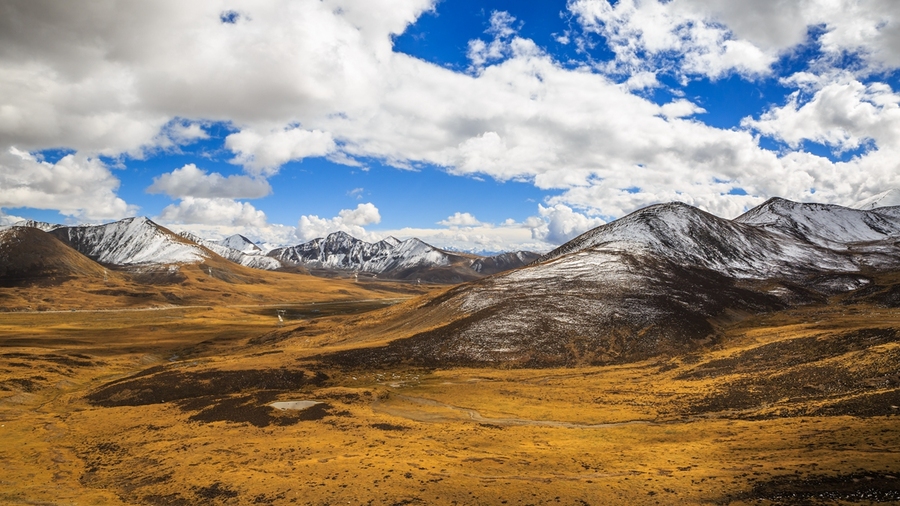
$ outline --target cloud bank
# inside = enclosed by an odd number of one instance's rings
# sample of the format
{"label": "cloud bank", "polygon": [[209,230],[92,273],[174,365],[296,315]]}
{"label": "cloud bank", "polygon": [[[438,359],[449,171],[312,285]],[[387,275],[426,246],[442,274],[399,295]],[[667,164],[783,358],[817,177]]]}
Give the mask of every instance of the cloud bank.
{"label": "cloud bank", "polygon": [[[882,76],[900,67],[900,4],[889,0],[835,0],[734,2],[725,0],[572,0],[567,7],[574,19],[571,43],[579,46],[584,61],[562,63],[519,32],[514,13],[493,12],[487,33],[468,44],[469,69],[457,72],[392,50],[392,39],[425,12],[441,7],[432,0],[304,0],[179,2],[172,0],[58,2],[50,0],[6,0],[0,10],[0,206],[55,209],[80,219],[113,219],[138,212],[117,195],[119,180],[99,157],[139,157],[209,137],[203,125],[220,121],[234,128],[224,145],[246,174],[227,177],[188,165],[158,177],[148,190],[181,199],[159,215],[171,223],[264,226],[265,213],[240,199],[262,197],[272,190],[266,181],[288,162],[316,156],[356,165],[372,158],[405,170],[427,163],[457,175],[524,181],[556,195],[536,208],[537,225],[517,227],[544,244],[555,244],[604,220],[659,201],[681,200],[723,216],[734,216],[772,195],[847,204],[900,184],[898,96]],[[802,71],[781,77],[795,92],[732,128],[716,128],[702,122],[703,105],[685,96],[657,104],[642,92],[663,86],[658,76],[669,75],[682,82],[738,76],[750,80],[771,77],[782,59],[803,48],[811,53]],[[309,215],[299,218],[296,237],[309,237],[340,229],[363,231],[381,219],[373,206],[328,218]],[[53,164],[41,160],[34,153],[55,147],[74,151]],[[806,142],[818,143],[846,157],[817,156],[804,148]],[[441,225],[461,228],[478,226],[461,212]],[[595,61],[590,49],[601,43],[613,51],[613,60]],[[777,150],[762,148],[762,137],[780,145]]]}

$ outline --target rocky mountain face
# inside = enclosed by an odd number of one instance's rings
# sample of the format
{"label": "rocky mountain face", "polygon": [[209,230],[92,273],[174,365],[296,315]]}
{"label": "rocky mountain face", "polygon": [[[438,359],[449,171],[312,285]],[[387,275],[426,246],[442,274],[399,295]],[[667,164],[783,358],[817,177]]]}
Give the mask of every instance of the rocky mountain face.
{"label": "rocky mountain face", "polygon": [[718,340],[720,325],[740,319],[741,315],[824,301],[833,295],[878,290],[879,276],[900,271],[900,208],[882,208],[866,211],[824,204],[802,204],[774,198],[734,220],[723,219],[681,203],[654,205],[585,233],[527,266],[457,287],[420,306],[415,317],[430,329],[384,347],[341,355],[342,362],[408,362],[428,365],[449,364],[506,364],[538,367],[625,362],[671,353],[681,353]]}
{"label": "rocky mountain face", "polygon": [[119,266],[130,266],[156,264],[200,263],[210,256],[198,245],[181,237],[143,217],[134,217],[103,225],[60,227],[49,232],[84,255],[100,263]]}
{"label": "rocky mountain face", "polygon": [[508,253],[492,257],[482,257],[445,251],[414,238],[403,241],[390,237],[376,243],[370,243],[355,238],[343,232],[336,232],[324,237],[291,247],[272,250],[267,254],[287,265],[306,267],[313,272],[317,270],[354,272],[394,279],[432,281],[453,283],[472,280],[494,273],[523,266],[537,258],[536,254],[526,252]]}
{"label": "rocky mountain face", "polygon": [[[269,270],[277,270],[285,267],[280,261],[274,258],[263,256],[259,248],[247,250],[256,253],[244,253],[243,251],[227,246],[222,243],[247,247],[242,242],[225,240],[220,242],[208,241],[188,232],[181,232],[177,235],[206,248],[220,256],[226,259],[244,266],[258,269]],[[255,246],[252,242],[251,245]]]}

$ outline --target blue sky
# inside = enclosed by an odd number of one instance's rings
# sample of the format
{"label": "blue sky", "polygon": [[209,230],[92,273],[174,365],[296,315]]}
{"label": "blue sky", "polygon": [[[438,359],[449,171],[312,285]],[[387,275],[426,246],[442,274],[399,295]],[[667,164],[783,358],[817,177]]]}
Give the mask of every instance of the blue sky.
{"label": "blue sky", "polygon": [[275,0],[263,3],[246,0],[86,2],[76,7],[64,3],[0,0],[5,15],[0,25],[0,224],[26,218],[65,223],[103,222],[140,214],[167,226],[215,239],[238,232],[268,244],[293,244],[339,230],[373,241],[385,236],[417,237],[442,247],[473,251],[547,250],[588,229],[653,203],[679,200],[730,218],[774,196],[847,205],[900,185],[900,82],[900,4],[886,0],[818,0],[790,6],[775,0],[741,3],[718,0],[575,0],[555,2],[388,0]]}

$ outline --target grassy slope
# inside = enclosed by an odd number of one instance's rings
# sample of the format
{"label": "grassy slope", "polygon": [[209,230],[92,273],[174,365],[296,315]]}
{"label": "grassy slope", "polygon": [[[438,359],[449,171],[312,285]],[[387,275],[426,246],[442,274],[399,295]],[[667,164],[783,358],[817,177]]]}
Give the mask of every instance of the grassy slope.
{"label": "grassy slope", "polygon": [[[328,352],[388,341],[442,323],[420,318],[415,310],[424,301],[412,300],[380,311],[315,318],[278,329],[272,316],[256,307],[208,307],[139,312],[24,314],[0,314],[0,422],[5,444],[0,449],[1,503],[76,502],[87,504],[311,504],[482,503],[486,504],[737,503],[795,502],[860,498],[900,500],[900,432],[896,427],[900,382],[896,372],[900,357],[900,313],[865,299],[846,305],[840,302],[762,315],[724,326],[722,344],[691,354],[617,366],[530,370],[376,368],[347,370],[312,358]],[[254,300],[252,294],[289,300],[354,298],[354,285],[314,279],[288,296],[275,278],[269,283],[241,284],[243,300]],[[235,286],[200,268],[187,272],[197,300],[216,301],[202,288]],[[322,400],[326,405],[308,413],[279,412],[264,406],[272,400]],[[886,288],[897,280],[880,279]],[[372,308],[363,304],[346,312]]]}

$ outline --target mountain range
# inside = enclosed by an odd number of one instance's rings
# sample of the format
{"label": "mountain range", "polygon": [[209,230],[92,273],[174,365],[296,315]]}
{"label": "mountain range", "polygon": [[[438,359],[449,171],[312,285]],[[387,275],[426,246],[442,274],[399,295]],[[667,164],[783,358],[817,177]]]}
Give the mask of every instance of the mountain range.
{"label": "mountain range", "polygon": [[685,204],[673,203],[650,206],[587,232],[526,266],[448,289],[387,324],[392,328],[404,328],[404,337],[382,347],[350,351],[331,357],[343,364],[496,365],[538,367],[630,362],[660,355],[672,356],[718,342],[722,328],[752,314],[829,301],[838,296],[900,307],[900,287],[896,280],[900,262],[900,206],[862,210],[824,204],[805,204],[774,198],[730,221]]}
{"label": "mountain range", "polygon": [[[455,283],[472,280],[504,270],[523,266],[538,258],[538,254],[527,252],[507,253],[491,257],[444,251],[416,239],[401,241],[391,237],[374,244],[357,239],[343,232],[339,232],[288,248],[278,248],[267,253],[244,236],[235,235],[220,241],[210,241],[186,232],[176,234],[144,217],[135,217],[101,225],[65,226],[33,221],[21,222],[6,230],[30,229],[29,237],[46,233],[91,261],[113,268],[137,270],[170,265],[199,264],[218,257],[246,267],[267,270],[298,270],[324,276],[365,275],[390,279],[447,283]],[[20,278],[21,274],[32,267],[19,268],[11,263],[4,269]],[[14,250],[20,243],[13,241],[5,244],[5,249]],[[17,258],[29,258],[26,250],[13,255]],[[61,262],[53,272],[64,277],[60,268],[67,262]],[[65,251],[67,257],[72,252],[52,247],[53,251]],[[18,237],[17,233],[6,233],[4,237]]]}

